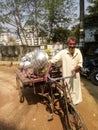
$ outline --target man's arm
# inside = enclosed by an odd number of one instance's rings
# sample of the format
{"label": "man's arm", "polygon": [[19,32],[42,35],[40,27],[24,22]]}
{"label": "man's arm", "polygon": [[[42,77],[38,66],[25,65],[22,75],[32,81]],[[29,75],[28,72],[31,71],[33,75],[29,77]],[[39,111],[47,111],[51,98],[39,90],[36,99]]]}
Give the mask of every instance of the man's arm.
{"label": "man's arm", "polygon": [[78,60],[79,58],[77,66],[72,70],[72,74],[76,74],[78,71],[79,73],[79,71],[81,68],[83,64],[83,57],[81,51],[79,49],[78,56],[79,56]]}
{"label": "man's arm", "polygon": [[47,70],[45,76],[45,80],[47,83],[47,77],[48,79],[50,69],[52,65],[52,62],[49,62],[47,68]]}

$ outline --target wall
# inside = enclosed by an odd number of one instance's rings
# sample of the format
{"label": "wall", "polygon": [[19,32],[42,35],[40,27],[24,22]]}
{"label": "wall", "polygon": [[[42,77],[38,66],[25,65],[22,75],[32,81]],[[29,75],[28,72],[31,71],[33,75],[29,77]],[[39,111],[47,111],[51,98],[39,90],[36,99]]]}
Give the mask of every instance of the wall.
{"label": "wall", "polygon": [[22,57],[27,53],[32,51],[37,48],[40,48],[40,46],[30,46],[22,45],[24,46],[19,46],[15,45],[17,46],[0,46],[0,60],[4,61],[8,60],[9,62],[9,60],[14,61],[20,60],[21,56]]}
{"label": "wall", "polygon": [[85,31],[85,42],[95,42],[96,40],[95,41],[95,36],[94,36],[96,31],[98,28],[98,27],[89,27],[91,28],[86,28]]}

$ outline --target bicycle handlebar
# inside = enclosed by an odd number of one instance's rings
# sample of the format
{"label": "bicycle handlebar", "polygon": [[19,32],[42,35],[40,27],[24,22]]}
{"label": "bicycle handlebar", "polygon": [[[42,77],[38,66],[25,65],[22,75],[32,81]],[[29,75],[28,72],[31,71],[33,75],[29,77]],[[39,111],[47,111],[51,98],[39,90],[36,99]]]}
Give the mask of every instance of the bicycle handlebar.
{"label": "bicycle handlebar", "polygon": [[48,79],[50,79],[52,81],[63,80],[64,79],[73,78],[74,76],[75,75],[71,75],[69,76],[63,77],[53,78],[49,76],[48,75]]}

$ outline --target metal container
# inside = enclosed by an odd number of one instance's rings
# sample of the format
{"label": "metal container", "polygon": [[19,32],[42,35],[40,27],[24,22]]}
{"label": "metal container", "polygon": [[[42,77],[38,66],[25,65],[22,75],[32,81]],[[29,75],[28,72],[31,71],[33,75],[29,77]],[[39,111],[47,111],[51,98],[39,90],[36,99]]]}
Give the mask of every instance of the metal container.
{"label": "metal container", "polygon": [[23,57],[22,58],[20,64],[20,68],[29,69],[27,68],[32,68],[34,73],[37,75],[40,75],[45,73],[47,68],[48,60],[48,54],[45,52],[39,49],[37,49],[32,52],[28,53]]}

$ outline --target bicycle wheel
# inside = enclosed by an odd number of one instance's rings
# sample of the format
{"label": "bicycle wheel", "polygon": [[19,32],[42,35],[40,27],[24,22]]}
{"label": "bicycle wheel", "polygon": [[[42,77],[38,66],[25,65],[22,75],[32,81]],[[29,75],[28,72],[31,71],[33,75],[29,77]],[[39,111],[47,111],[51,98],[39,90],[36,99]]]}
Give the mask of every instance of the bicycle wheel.
{"label": "bicycle wheel", "polygon": [[76,109],[73,104],[69,103],[67,103],[68,108],[68,112],[67,109],[65,112],[67,113],[64,113],[64,117],[65,121],[67,124],[66,130],[87,130],[87,128],[82,118],[79,113]]}

